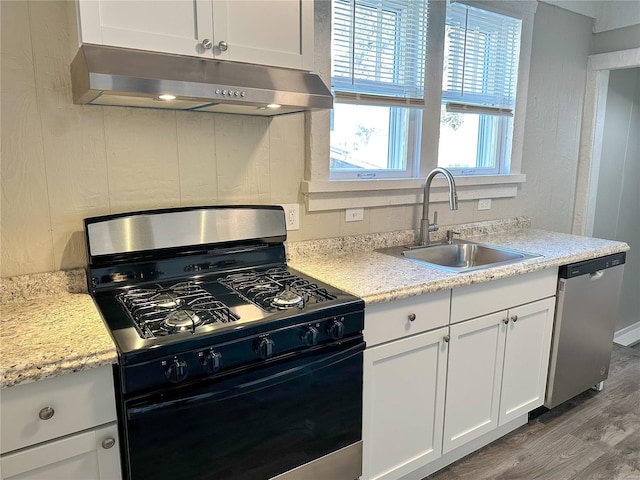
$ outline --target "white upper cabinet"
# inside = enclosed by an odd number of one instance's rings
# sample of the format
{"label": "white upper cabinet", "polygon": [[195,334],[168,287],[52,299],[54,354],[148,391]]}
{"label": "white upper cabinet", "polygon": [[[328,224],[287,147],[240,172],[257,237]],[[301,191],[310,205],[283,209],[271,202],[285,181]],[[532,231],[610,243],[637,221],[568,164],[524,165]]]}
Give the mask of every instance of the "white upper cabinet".
{"label": "white upper cabinet", "polygon": [[213,49],[205,49],[202,44],[208,40],[213,46],[213,6],[211,0],[175,0],[165,1],[131,0],[127,1],[115,0],[79,0],[80,39],[82,43],[97,44],[195,56],[212,56]]}
{"label": "white upper cabinet", "polygon": [[310,70],[313,64],[313,0],[78,0],[81,42],[192,56]]}
{"label": "white upper cabinet", "polygon": [[309,70],[313,69],[313,0],[213,0],[214,53],[218,59],[271,65]]}

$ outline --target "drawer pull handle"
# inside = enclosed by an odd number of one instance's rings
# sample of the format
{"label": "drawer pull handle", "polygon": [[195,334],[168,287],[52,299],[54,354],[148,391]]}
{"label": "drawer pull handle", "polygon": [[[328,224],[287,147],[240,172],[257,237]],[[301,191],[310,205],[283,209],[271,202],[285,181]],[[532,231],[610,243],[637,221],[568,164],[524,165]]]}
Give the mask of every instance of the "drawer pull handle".
{"label": "drawer pull handle", "polygon": [[511,321],[514,323],[517,322],[518,318],[518,317],[519,316],[515,315],[511,317]]}
{"label": "drawer pull handle", "polygon": [[411,322],[415,321],[416,317],[415,313],[412,313],[408,315],[408,320]]}
{"label": "drawer pull handle", "polygon": [[115,444],[116,442],[114,438],[109,437],[105,439],[104,439],[101,444],[104,449],[108,449],[112,448]]}
{"label": "drawer pull handle", "polygon": [[445,335],[443,338],[444,342],[447,343],[450,341],[450,337],[449,335]]}
{"label": "drawer pull handle", "polygon": [[506,326],[509,322],[509,318],[504,318],[503,321],[503,322]]}
{"label": "drawer pull handle", "polygon": [[54,415],[55,411],[52,407],[47,406],[47,407],[42,408],[39,413],[39,418],[43,420],[47,420],[51,419]]}

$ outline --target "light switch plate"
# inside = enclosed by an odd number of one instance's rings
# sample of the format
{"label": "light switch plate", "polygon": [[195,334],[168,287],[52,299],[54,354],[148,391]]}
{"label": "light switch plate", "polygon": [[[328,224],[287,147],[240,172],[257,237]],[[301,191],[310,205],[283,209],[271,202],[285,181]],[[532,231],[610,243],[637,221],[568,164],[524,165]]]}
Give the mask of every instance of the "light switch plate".
{"label": "light switch plate", "polygon": [[478,201],[478,205],[477,209],[480,210],[490,210],[491,208],[491,199],[479,199]]}
{"label": "light switch plate", "polygon": [[346,209],[345,221],[347,222],[362,221],[364,220],[364,209],[362,208],[356,208],[352,209]]}

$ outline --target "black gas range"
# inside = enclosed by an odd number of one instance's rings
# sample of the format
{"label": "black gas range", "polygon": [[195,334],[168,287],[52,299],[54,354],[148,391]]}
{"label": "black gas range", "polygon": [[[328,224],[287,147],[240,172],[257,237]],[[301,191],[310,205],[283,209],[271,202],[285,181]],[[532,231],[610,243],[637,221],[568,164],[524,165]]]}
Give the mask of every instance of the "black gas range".
{"label": "black gas range", "polygon": [[[241,479],[300,478],[300,470],[326,468],[331,478],[350,480],[359,477],[361,452],[362,362],[364,317],[362,300],[287,267],[284,244],[286,237],[284,210],[274,206],[215,206],[137,212],[86,219],[89,288],[118,349],[119,363],[116,370],[124,476],[128,478]],[[271,454],[294,441],[300,449],[281,456]],[[236,439],[235,446],[219,434],[226,429]],[[352,459],[347,463],[330,460],[333,453]],[[331,470],[336,463],[352,465],[340,473]],[[185,444],[191,445],[188,454],[183,449]]]}

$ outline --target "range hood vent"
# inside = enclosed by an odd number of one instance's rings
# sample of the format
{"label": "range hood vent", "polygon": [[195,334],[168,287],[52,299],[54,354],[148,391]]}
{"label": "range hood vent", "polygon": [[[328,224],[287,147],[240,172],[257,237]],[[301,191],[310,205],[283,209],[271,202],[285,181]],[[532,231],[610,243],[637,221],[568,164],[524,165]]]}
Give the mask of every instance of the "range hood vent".
{"label": "range hood vent", "polygon": [[[71,75],[74,104],[86,104],[171,109],[269,116],[315,109],[330,109],[333,105],[333,98],[330,91],[318,75],[298,70],[200,58],[121,48],[90,45],[82,45],[71,65]],[[168,94],[176,99],[163,100]]]}

